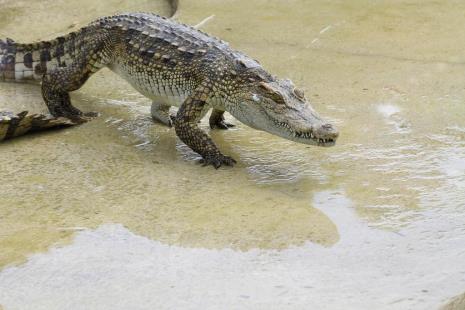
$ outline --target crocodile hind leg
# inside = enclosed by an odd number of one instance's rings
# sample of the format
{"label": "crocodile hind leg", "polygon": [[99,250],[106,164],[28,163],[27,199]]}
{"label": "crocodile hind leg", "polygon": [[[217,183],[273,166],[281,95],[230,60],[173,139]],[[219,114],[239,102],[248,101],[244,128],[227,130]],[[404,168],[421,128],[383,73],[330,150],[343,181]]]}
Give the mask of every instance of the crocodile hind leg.
{"label": "crocodile hind leg", "polygon": [[83,85],[92,74],[102,67],[97,61],[97,55],[93,55],[96,57],[89,59],[75,60],[72,64],[67,67],[61,67],[46,73],[43,78],[42,83],[42,96],[51,114],[56,117],[65,117],[78,122],[83,122],[87,121],[86,117],[93,117],[98,115],[94,112],[83,113],[78,108],[74,107],[71,103],[69,92],[77,90]]}
{"label": "crocodile hind leg", "polygon": [[209,124],[211,129],[215,129],[215,128],[219,129],[223,129],[225,130],[231,127],[234,127],[235,125],[226,122],[224,116],[224,111],[216,109],[213,109],[209,119]]}
{"label": "crocodile hind leg", "polygon": [[198,121],[201,117],[202,111],[206,105],[206,99],[208,96],[208,90],[205,85],[202,87],[187,98],[181,106],[174,120],[174,125],[176,133],[181,140],[194,151],[201,155],[203,158],[204,165],[212,165],[216,168],[218,168],[222,165],[233,166],[236,162],[233,158],[223,155],[216,146],[210,137],[198,127]]}
{"label": "crocodile hind leg", "polygon": [[[158,99],[157,101],[153,101],[151,107],[151,115],[153,120],[169,127],[172,127],[173,123],[173,120],[175,116],[169,112],[171,105],[163,103],[161,103]],[[200,123],[200,122],[205,116],[207,114],[211,107],[207,105],[205,105],[202,109],[201,113],[200,114],[198,122]]]}
{"label": "crocodile hind leg", "polygon": [[151,107],[151,115],[153,120],[169,127],[172,127],[172,118],[175,116],[170,115],[170,114],[169,110],[171,106],[167,104],[161,103],[157,101],[153,101]]}

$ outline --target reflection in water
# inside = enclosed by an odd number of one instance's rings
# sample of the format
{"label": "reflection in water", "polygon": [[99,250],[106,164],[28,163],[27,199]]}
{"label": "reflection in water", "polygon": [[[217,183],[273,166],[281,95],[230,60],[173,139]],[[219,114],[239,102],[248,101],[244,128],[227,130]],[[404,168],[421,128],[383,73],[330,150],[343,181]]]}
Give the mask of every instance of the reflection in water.
{"label": "reflection in water", "polygon": [[23,266],[7,268],[0,273],[0,298],[9,309],[81,309],[83,304],[88,309],[127,309],[136,306],[142,309],[223,309],[233,305],[241,309],[270,308],[276,309],[301,308],[353,309],[433,309],[465,284],[464,253],[454,236],[464,233],[464,216],[440,216],[433,214],[425,216],[424,221],[416,223],[395,233],[369,228],[353,212],[350,200],[341,191],[324,191],[314,194],[313,205],[327,214],[340,230],[342,240],[330,248],[322,247],[312,243],[280,251],[255,249],[243,252],[228,249],[212,250],[172,246],[136,235],[119,225],[105,225],[93,231],[85,231],[78,234],[72,245],[53,249],[48,253],[34,256]]}

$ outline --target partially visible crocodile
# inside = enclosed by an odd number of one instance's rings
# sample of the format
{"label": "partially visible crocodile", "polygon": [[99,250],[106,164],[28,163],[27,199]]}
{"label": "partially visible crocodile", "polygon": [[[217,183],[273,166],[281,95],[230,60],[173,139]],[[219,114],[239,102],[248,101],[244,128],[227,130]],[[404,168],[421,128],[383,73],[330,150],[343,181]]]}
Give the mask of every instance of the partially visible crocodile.
{"label": "partially visible crocodile", "polygon": [[[106,66],[124,78],[138,91],[153,100],[151,111],[153,119],[168,126],[174,126],[177,135],[187,145],[202,156],[205,164],[210,164],[217,168],[223,165],[233,165],[236,161],[230,157],[222,154],[208,135],[198,127],[198,121],[213,107],[209,122],[211,127],[226,129],[231,125],[225,122],[223,114],[226,110],[240,121],[251,127],[301,143],[323,146],[333,146],[338,135],[334,126],[322,119],[308,103],[302,91],[295,87],[290,80],[279,79],[265,71],[258,62],[244,54],[231,48],[227,43],[184,24],[149,13],[130,13],[101,18],[77,31],[50,41],[27,44],[17,43],[10,39],[0,42],[0,80],[29,81],[42,81],[42,96],[51,114],[57,117],[64,117],[76,122],[85,122],[96,114],[92,112],[84,113],[71,104],[69,92],[79,89],[91,75]],[[175,117],[169,114],[169,106],[180,106]]]}
{"label": "partially visible crocodile", "polygon": [[15,114],[11,112],[0,112],[0,141],[8,139],[22,135],[28,132],[32,132],[51,128],[72,126],[77,124],[69,119],[62,117],[54,117],[38,114],[30,114],[26,111]]}

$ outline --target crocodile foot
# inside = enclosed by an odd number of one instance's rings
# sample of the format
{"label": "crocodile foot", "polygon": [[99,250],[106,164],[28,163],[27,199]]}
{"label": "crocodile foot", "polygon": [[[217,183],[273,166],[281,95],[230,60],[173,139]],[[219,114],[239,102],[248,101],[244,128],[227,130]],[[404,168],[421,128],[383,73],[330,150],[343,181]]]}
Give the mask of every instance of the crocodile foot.
{"label": "crocodile foot", "polygon": [[234,127],[234,125],[226,122],[225,119],[224,115],[224,111],[213,109],[209,119],[209,124],[211,129],[219,129],[226,130],[229,128]]}
{"label": "crocodile foot", "polygon": [[100,115],[99,113],[95,112],[86,112],[79,115],[66,115],[63,117],[70,119],[73,123],[78,124],[82,124],[87,122]]}
{"label": "crocodile foot", "polygon": [[170,116],[170,118],[168,118],[162,121],[160,119],[154,118],[152,115],[152,120],[156,123],[161,124],[159,125],[164,125],[171,128],[172,126],[173,128],[174,120],[173,122],[174,116]]}
{"label": "crocodile foot", "polygon": [[217,169],[221,166],[223,165],[228,166],[234,166],[237,162],[232,158],[231,157],[220,154],[213,156],[208,156],[200,160],[200,163],[204,166],[212,165],[215,169]]}
{"label": "crocodile foot", "polygon": [[170,113],[169,115],[169,119],[167,124],[164,125],[167,125],[169,127],[173,127],[176,119],[176,114],[174,114]]}
{"label": "crocodile foot", "polygon": [[164,125],[168,127],[172,127],[173,125],[173,120],[176,116],[174,114],[170,112],[170,106],[165,104],[161,104],[157,102],[153,102],[151,108],[151,112],[152,120],[157,123]]}
{"label": "crocodile foot", "polygon": [[235,127],[235,125],[230,123],[228,123],[224,120],[220,120],[220,121],[214,123],[210,123],[210,128],[213,129],[217,129],[226,130],[230,128]]}
{"label": "crocodile foot", "polygon": [[101,115],[100,114],[100,113],[92,111],[88,112],[84,112],[83,115],[84,117],[89,118],[95,118]]}

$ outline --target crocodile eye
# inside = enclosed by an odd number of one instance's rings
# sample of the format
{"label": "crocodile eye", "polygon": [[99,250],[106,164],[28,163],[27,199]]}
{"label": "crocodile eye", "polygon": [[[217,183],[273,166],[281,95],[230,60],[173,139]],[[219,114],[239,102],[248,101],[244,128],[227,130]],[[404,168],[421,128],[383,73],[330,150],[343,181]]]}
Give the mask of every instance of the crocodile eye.
{"label": "crocodile eye", "polygon": [[254,93],[252,96],[252,100],[255,102],[260,102],[260,99],[258,95]]}
{"label": "crocodile eye", "polygon": [[305,95],[303,90],[296,88],[294,88],[294,93],[298,98],[303,99],[305,98]]}

